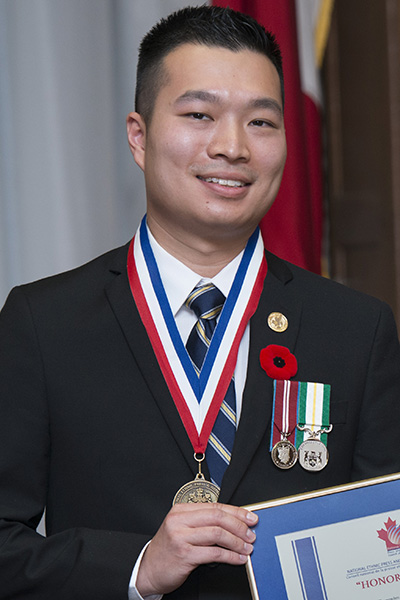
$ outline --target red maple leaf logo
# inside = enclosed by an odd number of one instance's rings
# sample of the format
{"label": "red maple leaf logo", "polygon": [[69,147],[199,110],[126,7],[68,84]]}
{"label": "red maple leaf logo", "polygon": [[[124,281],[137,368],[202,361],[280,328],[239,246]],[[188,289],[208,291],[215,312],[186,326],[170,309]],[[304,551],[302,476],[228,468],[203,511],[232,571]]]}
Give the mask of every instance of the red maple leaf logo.
{"label": "red maple leaf logo", "polygon": [[396,520],[393,521],[389,516],[386,523],[384,523],[386,529],[381,529],[377,531],[379,540],[380,539],[386,542],[387,550],[390,550],[400,548],[400,543],[393,543],[390,538],[393,538],[393,532],[398,529],[397,525]]}

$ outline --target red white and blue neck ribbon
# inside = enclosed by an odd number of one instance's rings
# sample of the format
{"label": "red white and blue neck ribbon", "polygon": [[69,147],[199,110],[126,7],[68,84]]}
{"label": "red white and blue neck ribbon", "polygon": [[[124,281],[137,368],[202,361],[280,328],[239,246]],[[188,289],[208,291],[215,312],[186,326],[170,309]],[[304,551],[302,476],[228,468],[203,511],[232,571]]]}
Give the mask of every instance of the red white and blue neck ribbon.
{"label": "red white and blue neck ribbon", "polygon": [[258,304],[267,270],[261,235],[258,229],[253,233],[247,244],[230,291],[223,307],[208,350],[200,375],[196,373],[176,325],[149,240],[145,217],[129,247],[127,268],[131,291],[164,377],[186,430],[190,438],[195,452],[205,452],[206,445],[221,404],[235,369],[239,344],[249,319],[254,313]]}

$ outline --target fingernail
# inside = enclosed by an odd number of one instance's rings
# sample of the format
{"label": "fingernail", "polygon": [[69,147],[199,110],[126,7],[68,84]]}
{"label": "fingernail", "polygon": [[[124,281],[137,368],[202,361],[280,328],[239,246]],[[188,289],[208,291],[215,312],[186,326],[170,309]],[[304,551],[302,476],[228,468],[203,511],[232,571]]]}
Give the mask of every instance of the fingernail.
{"label": "fingernail", "polygon": [[256,535],[254,531],[250,529],[248,529],[246,533],[246,537],[252,542],[256,539]]}
{"label": "fingernail", "polygon": [[243,555],[239,555],[240,560],[244,563],[246,563],[248,559],[248,556]]}
{"label": "fingernail", "polygon": [[246,553],[250,554],[253,550],[253,546],[251,544],[245,543],[244,544],[244,549]]}
{"label": "fingernail", "polygon": [[246,515],[246,519],[251,523],[254,524],[258,522],[258,516],[254,513],[249,511]]}

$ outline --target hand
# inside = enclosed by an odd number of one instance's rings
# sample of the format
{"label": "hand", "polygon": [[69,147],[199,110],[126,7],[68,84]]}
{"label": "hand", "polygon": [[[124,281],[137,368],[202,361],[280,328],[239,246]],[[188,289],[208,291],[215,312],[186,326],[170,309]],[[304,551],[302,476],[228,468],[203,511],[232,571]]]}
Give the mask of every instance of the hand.
{"label": "hand", "polygon": [[179,504],[174,506],[167,515],[158,531],[147,548],[140,565],[136,585],[139,592],[143,597],[154,594],[164,594],[177,589],[197,566],[214,562],[241,565],[245,564],[253,549],[252,545],[256,536],[250,528],[258,521],[257,515],[242,508],[217,503],[211,504]]}

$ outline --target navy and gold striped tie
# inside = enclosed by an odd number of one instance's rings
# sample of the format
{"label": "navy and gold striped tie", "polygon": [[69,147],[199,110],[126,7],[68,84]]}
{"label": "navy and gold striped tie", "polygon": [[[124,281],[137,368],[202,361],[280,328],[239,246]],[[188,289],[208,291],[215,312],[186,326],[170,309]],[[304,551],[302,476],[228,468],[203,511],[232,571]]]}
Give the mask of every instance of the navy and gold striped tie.
{"label": "navy and gold striped tie", "polygon": [[[185,303],[196,315],[198,319],[193,328],[186,343],[186,348],[196,371],[199,376],[217,322],[217,318],[221,311],[226,297],[212,284],[205,284],[194,289],[189,295]],[[220,409],[209,439],[206,451],[206,458],[212,481],[220,486],[226,468],[230,461],[236,430],[236,403],[234,383],[232,378]]]}

